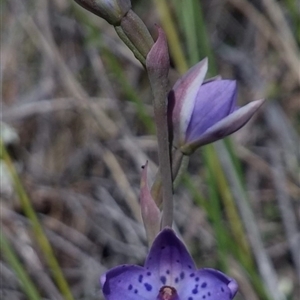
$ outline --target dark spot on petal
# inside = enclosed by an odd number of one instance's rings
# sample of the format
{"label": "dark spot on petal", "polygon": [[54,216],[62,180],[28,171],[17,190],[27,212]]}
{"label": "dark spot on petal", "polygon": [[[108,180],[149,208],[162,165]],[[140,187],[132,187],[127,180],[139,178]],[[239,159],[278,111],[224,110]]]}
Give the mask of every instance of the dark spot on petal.
{"label": "dark spot on petal", "polygon": [[160,280],[162,283],[163,284],[165,285],[166,283],[166,277],[164,276],[162,276],[161,275]]}
{"label": "dark spot on petal", "polygon": [[148,284],[150,283],[145,283],[144,285],[147,291],[151,291],[152,289],[152,285]]}
{"label": "dark spot on petal", "polygon": [[185,276],[184,272],[183,271],[180,273],[180,277],[182,281],[183,280]]}

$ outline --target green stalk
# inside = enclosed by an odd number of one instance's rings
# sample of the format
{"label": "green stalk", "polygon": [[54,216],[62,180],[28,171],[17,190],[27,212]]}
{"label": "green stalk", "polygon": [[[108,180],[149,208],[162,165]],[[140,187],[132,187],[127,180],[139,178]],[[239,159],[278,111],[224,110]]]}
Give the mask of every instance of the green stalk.
{"label": "green stalk", "polygon": [[121,26],[116,26],[115,29],[117,33],[120,38],[125,44],[132,52],[137,59],[145,66],[145,61],[146,61],[145,57],[144,57],[130,40],[126,34],[124,32]]}
{"label": "green stalk", "polygon": [[27,295],[28,299],[33,300],[38,300],[42,299],[36,287],[29,276],[28,275],[23,267],[22,263],[19,260],[13,249],[6,238],[1,229],[0,232],[0,247],[1,251],[9,264],[10,265],[20,281],[21,287],[26,295]]}
{"label": "green stalk", "polygon": [[209,215],[212,220],[213,226],[215,231],[218,248],[219,256],[219,261],[223,270],[228,270],[227,260],[228,250],[228,243],[227,242],[229,239],[226,228],[223,223],[222,210],[220,198],[218,194],[218,191],[216,187],[215,176],[215,163],[216,161],[213,155],[211,155],[212,146],[210,145],[205,147],[203,155],[204,157],[204,162],[206,166],[207,174],[207,182],[209,190],[209,198],[208,203],[210,215]]}
{"label": "green stalk", "polygon": [[31,222],[31,226],[35,237],[44,255],[48,265],[52,273],[54,279],[57,285],[65,299],[70,300],[74,300],[71,292],[67,282],[64,276],[50,244],[45,234],[38,218],[36,214],[29,198],[22,184],[11,159],[2,141],[0,141],[0,148],[1,158],[6,164],[8,168],[13,181],[15,190],[18,196],[23,210],[25,214]]}
{"label": "green stalk", "polygon": [[168,101],[169,83],[168,78],[170,61],[166,37],[164,32],[162,29],[158,29],[159,35],[157,40],[151,50],[147,55],[146,60],[146,68],[153,95],[153,102],[154,116],[156,127],[156,132],[158,144],[158,151],[159,169],[162,185],[163,200],[162,223],[162,228],[168,227],[172,227],[173,221],[173,187],[170,146],[169,140],[168,113]]}
{"label": "green stalk", "polygon": [[[158,149],[159,163],[159,169],[162,183],[163,205],[162,228],[168,227],[172,227],[173,221],[173,193],[172,174],[171,165],[170,150],[168,134],[168,127],[167,114],[166,112],[167,108],[165,98],[166,100],[166,93],[164,96],[161,92],[155,92],[160,90],[159,89],[155,89],[156,83],[155,81],[151,82],[152,87],[152,91],[154,96],[153,104],[157,131]],[[165,105],[165,107],[162,106],[162,101]]]}
{"label": "green stalk", "polygon": [[[210,167],[214,173],[214,184],[220,192],[224,205],[224,209],[233,235],[239,247],[238,247],[241,258],[247,266],[253,267],[253,263],[252,256],[248,241],[242,224],[232,195],[228,186],[224,172],[220,172],[222,168],[218,159],[214,159],[218,156],[217,155],[216,151],[213,147],[209,146],[210,147],[206,152],[206,159],[210,159],[211,163]],[[233,246],[236,248],[236,245]]]}
{"label": "green stalk", "polygon": [[300,42],[300,17],[299,6],[299,2],[296,1],[298,0],[286,0],[285,2],[291,17],[293,24],[293,25],[295,28],[295,36],[294,34],[295,39],[299,44]]}
{"label": "green stalk", "polygon": [[198,47],[197,42],[198,41],[196,37],[198,33],[197,26],[196,27],[197,21],[195,17],[196,15],[194,10],[195,2],[197,1],[184,1],[185,9],[181,9],[181,5],[179,3],[177,11],[182,17],[182,21],[185,39],[187,46],[187,48],[189,60],[192,65],[196,64],[199,60],[199,57],[201,57],[200,51],[201,51],[200,47]]}
{"label": "green stalk", "polygon": [[[182,176],[183,172],[185,172],[188,164],[189,158],[188,156],[183,155],[183,154],[180,150],[173,148],[171,152],[172,162],[171,161],[172,167],[172,172],[173,188],[177,187]],[[160,170],[158,170],[153,184],[151,188],[151,194],[156,203],[158,207],[161,207],[163,197],[162,194],[162,185],[163,185],[160,173]]]}
{"label": "green stalk", "polygon": [[166,33],[170,47],[169,47],[172,58],[173,57],[175,65],[177,70],[182,74],[188,69],[188,67],[184,54],[180,45],[180,40],[177,34],[177,32],[175,26],[173,26],[174,22],[173,21],[169,10],[169,6],[165,0],[155,0],[155,3],[157,7],[159,13],[162,26]]}

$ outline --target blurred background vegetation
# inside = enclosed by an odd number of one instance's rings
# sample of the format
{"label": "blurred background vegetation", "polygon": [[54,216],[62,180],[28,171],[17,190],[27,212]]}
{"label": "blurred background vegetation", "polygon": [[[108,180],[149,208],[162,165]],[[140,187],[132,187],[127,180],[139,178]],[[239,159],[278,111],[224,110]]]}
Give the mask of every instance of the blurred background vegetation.
{"label": "blurred background vegetation", "polygon": [[[124,263],[143,264],[147,251],[145,232],[141,223],[138,201],[141,167],[149,159],[150,179],[153,180],[157,167],[157,148],[154,130],[151,93],[146,73],[141,65],[119,39],[113,27],[80,7],[71,0],[34,1],[26,0],[3,0],[1,4],[1,75],[2,85],[1,162],[1,223],[0,298],[4,300],[37,299],[103,299],[99,285],[99,276],[109,268]],[[299,46],[300,32],[299,3],[295,0],[158,0],[154,1],[132,0],[133,9],[147,25],[154,38],[157,34],[155,24],[161,24],[168,36],[172,65],[179,75],[205,56],[209,56],[210,76],[221,74],[223,78],[237,79],[239,88],[239,104],[243,105],[252,100],[263,98],[268,99],[258,114],[242,129],[230,138],[199,150],[192,156],[187,173],[175,193],[175,228],[187,245],[199,267],[215,267],[237,279],[241,288],[236,300],[299,299],[300,266],[299,145],[300,115],[300,79]]]}

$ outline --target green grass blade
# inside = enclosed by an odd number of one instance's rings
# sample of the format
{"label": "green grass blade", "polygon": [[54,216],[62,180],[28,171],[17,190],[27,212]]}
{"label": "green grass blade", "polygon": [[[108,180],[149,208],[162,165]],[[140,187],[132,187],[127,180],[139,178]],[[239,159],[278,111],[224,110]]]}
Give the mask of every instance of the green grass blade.
{"label": "green grass blade", "polygon": [[22,288],[24,292],[30,300],[39,300],[42,298],[41,297],[37,289],[31,279],[28,275],[23,267],[22,263],[19,260],[4,234],[2,230],[0,230],[0,248],[2,253],[13,270],[17,276],[20,282]]}
{"label": "green grass blade", "polygon": [[14,185],[15,190],[18,196],[23,210],[26,215],[30,221],[32,229],[45,258],[55,281],[65,299],[70,300],[74,299],[71,292],[67,282],[64,276],[50,244],[45,234],[38,218],[33,208],[30,200],[23,186],[7,151],[2,141],[0,141],[0,149],[1,157],[4,161],[9,169]]}
{"label": "green grass blade", "polygon": [[168,41],[170,46],[169,49],[170,53],[174,60],[175,65],[177,70],[182,74],[188,69],[188,67],[181,44],[182,44],[180,39],[177,33],[176,27],[172,25],[174,24],[169,8],[169,5],[166,0],[155,0],[155,3],[157,7],[158,11],[160,15],[160,19],[163,27],[167,35]]}

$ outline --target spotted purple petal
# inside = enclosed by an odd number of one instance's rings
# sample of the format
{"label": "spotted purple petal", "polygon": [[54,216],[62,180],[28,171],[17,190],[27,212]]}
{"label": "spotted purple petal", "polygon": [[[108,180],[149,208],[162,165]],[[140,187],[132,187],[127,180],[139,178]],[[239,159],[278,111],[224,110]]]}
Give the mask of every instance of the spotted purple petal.
{"label": "spotted purple petal", "polygon": [[156,299],[159,290],[161,285],[157,277],[153,276],[151,272],[142,267],[133,265],[123,265],[112,269],[105,274],[101,281],[105,281],[102,286],[102,290],[106,300],[149,300]]}
{"label": "spotted purple petal", "polygon": [[173,230],[167,228],[162,231],[156,238],[152,246],[149,254],[146,260],[145,265],[146,269],[151,271],[156,277],[158,277],[163,285],[174,286],[176,285],[186,277],[189,272],[195,271],[196,267],[194,262],[183,243],[178,239]]}
{"label": "spotted purple petal", "polygon": [[237,282],[219,271],[211,269],[203,269],[197,270],[193,261],[185,246],[177,237],[172,229],[166,228],[156,237],[151,248],[144,267],[129,265],[125,265],[114,268],[101,277],[101,282],[104,296],[106,300],[167,300],[201,300],[205,299],[214,300],[232,300],[237,291]]}
{"label": "spotted purple petal", "polygon": [[177,291],[181,298],[181,299],[196,300],[204,299],[215,300],[228,300],[233,299],[237,291],[238,287],[236,281],[230,278],[224,274],[219,271],[212,269],[201,269],[197,271],[192,273],[191,273],[189,277],[182,281],[181,285],[177,287]]}

